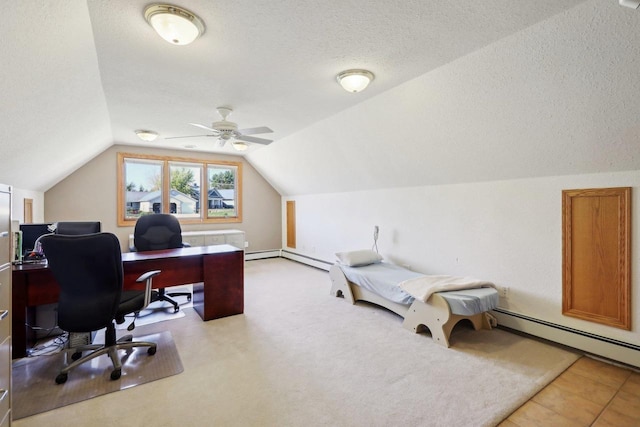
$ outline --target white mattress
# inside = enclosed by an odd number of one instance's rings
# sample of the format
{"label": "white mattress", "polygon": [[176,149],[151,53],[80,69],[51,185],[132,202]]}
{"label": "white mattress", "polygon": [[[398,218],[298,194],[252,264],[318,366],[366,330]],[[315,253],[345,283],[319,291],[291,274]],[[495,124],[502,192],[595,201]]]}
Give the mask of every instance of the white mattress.
{"label": "white mattress", "polygon": [[492,310],[498,306],[499,296],[497,289],[486,287],[484,288],[469,289],[456,291],[438,292],[448,303],[453,314],[464,315],[472,315]]}
{"label": "white mattress", "polygon": [[[402,281],[419,277],[424,275],[393,264],[383,262],[359,267],[351,267],[339,265],[348,280],[353,283],[377,294],[391,301],[401,304],[410,304],[414,301],[413,297],[397,286]],[[444,292],[438,292],[448,303],[453,314],[464,315],[471,315],[481,313],[497,307],[499,298],[498,293],[494,288],[478,288]]]}
{"label": "white mattress", "polygon": [[423,274],[411,271],[393,264],[383,262],[357,267],[339,266],[349,281],[377,294],[391,301],[402,304],[411,304],[414,298],[396,285],[403,281],[423,276]]}

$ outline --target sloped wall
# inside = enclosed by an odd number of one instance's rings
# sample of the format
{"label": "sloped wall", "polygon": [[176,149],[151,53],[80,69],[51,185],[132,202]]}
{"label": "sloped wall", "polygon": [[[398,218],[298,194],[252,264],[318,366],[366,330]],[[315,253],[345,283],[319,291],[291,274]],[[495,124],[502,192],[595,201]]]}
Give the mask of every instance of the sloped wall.
{"label": "sloped wall", "polygon": [[249,155],[248,160],[284,195],[312,194],[539,177],[640,169],[640,125],[636,117],[640,108],[640,80],[637,76],[640,53],[640,13],[620,6],[614,1],[592,0],[501,40],[339,113]]}

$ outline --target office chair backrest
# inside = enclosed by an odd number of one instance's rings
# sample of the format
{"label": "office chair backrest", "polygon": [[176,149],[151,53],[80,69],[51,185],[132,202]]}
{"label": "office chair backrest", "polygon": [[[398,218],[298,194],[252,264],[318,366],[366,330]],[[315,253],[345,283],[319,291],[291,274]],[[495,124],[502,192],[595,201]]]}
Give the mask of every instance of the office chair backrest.
{"label": "office chair backrest", "polygon": [[58,305],[58,324],[61,329],[70,332],[87,332],[102,329],[111,323],[119,306],[123,284],[123,274],[120,244],[116,236],[110,233],[100,233],[88,235],[73,236],[63,235],[52,235],[44,236],[41,241],[44,251],[47,256],[49,267],[60,287],[60,293]]}
{"label": "office chair backrest", "polygon": [[73,235],[90,234],[95,233],[99,233],[101,230],[101,223],[98,221],[84,221],[80,222],[57,222],[55,234]]}
{"label": "office chair backrest", "polygon": [[169,214],[154,214],[142,216],[137,220],[134,230],[134,242],[135,250],[140,251],[159,250],[164,249],[179,248],[183,247],[180,223],[177,218]]}

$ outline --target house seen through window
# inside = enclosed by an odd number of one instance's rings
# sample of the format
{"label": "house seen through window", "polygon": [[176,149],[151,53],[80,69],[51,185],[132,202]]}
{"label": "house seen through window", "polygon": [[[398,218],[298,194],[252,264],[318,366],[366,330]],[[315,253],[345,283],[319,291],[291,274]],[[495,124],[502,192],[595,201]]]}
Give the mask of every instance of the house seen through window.
{"label": "house seen through window", "polygon": [[118,153],[119,170],[118,219],[119,225],[130,225],[143,215],[162,213],[171,213],[184,222],[241,222],[241,176],[242,164],[238,162],[221,162],[154,156],[144,156],[132,154]]}

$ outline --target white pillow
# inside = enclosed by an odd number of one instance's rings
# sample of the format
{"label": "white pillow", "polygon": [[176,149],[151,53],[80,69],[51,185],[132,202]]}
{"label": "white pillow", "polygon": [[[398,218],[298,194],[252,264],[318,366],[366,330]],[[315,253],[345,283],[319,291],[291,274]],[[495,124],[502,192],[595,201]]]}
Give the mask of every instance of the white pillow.
{"label": "white pillow", "polygon": [[358,251],[340,252],[335,254],[340,264],[353,267],[362,266],[381,262],[383,258],[378,253],[371,250],[356,250]]}

